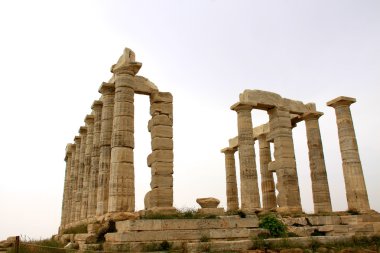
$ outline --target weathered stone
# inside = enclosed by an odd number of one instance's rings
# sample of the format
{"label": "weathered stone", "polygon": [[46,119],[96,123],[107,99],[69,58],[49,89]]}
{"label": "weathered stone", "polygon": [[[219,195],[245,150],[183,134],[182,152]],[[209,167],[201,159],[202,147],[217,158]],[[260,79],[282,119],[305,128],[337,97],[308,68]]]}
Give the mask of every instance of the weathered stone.
{"label": "weathered stone", "polygon": [[170,150],[155,150],[148,156],[147,161],[148,167],[149,167],[155,162],[161,162],[172,163],[173,161],[173,152]]}
{"label": "weathered stone", "polygon": [[202,209],[198,209],[198,213],[204,215],[215,215],[217,216],[224,215],[224,208],[200,208]]}
{"label": "weathered stone", "polygon": [[217,208],[220,202],[218,199],[212,197],[208,197],[206,198],[200,198],[196,199],[196,202],[203,208]]}
{"label": "weathered stone", "polygon": [[234,153],[238,150],[235,148],[226,148],[221,150],[225,155],[225,159],[226,179],[226,184],[227,206],[227,211],[235,211],[239,209],[239,204],[238,195],[237,184],[236,175],[235,160]]}
{"label": "weathered stone", "polygon": [[166,138],[158,137],[154,138],[154,136],[151,141],[152,150],[173,150],[173,140],[170,138]]}

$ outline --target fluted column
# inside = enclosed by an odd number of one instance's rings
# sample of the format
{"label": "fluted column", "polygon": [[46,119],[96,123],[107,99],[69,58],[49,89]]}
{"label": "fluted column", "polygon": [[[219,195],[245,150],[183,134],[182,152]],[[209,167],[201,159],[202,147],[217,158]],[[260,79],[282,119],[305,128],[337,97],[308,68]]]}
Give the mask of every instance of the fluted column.
{"label": "fluted column", "polygon": [[68,197],[67,201],[68,203],[67,220],[66,224],[71,224],[69,223],[73,222],[73,205],[74,203],[73,202],[75,198],[75,172],[75,157],[76,149],[76,145],[75,143],[71,145],[71,153],[70,170],[69,179],[70,181],[68,191]]}
{"label": "fluted column", "polygon": [[274,158],[275,160],[269,163],[268,167],[270,171],[275,171],[277,176],[277,188],[278,192],[277,199],[278,211],[283,212],[300,212],[302,211],[300,195],[294,149],[292,134],[292,125],[289,111],[285,108],[276,107],[268,110],[269,118],[270,136],[268,137],[274,141]]}
{"label": "fluted column", "polygon": [[309,158],[311,178],[313,196],[314,208],[314,213],[321,213],[332,212],[332,208],[326,169],[322,143],[319,124],[318,121],[319,117],[324,114],[320,112],[310,112],[303,115],[303,118],[305,121],[307,137],[307,141],[309,152]]}
{"label": "fluted column", "polygon": [[85,219],[89,216],[87,214],[88,206],[88,200],[89,188],[90,180],[91,162],[92,154],[93,138],[94,120],[94,116],[92,115],[86,115],[85,120],[85,125],[87,129],[86,143],[85,148],[84,166],[83,181],[82,195],[81,208],[81,220]]}
{"label": "fluted column", "polygon": [[72,192],[71,197],[72,195],[71,206],[71,215],[70,221],[72,222],[70,223],[78,221],[76,219],[76,201],[78,181],[79,160],[80,155],[81,137],[79,136],[75,136],[74,140],[75,144],[74,151],[75,149],[75,153],[73,153],[71,168],[72,172],[71,174],[72,176],[71,180],[72,184]]}
{"label": "fluted column", "polygon": [[108,212],[109,183],[110,171],[111,147],[112,126],[113,122],[114,101],[115,91],[114,84],[110,83],[103,83],[100,88],[99,91],[102,95],[103,106],[102,111],[101,120],[100,147],[99,169],[98,182],[97,205],[96,215],[102,215]]}
{"label": "fluted column", "polygon": [[102,109],[102,102],[98,100],[93,102],[92,107],[94,118],[93,136],[93,140],[91,158],[91,162],[90,179],[88,187],[89,187],[88,194],[88,202],[87,217],[94,217],[96,214],[97,201],[98,181],[99,166],[100,144],[101,119]]}
{"label": "fluted column", "polygon": [[269,210],[277,207],[276,199],[275,186],[273,175],[273,172],[269,171],[268,165],[271,161],[271,155],[270,144],[267,140],[267,134],[263,134],[258,136],[259,145],[260,165],[261,182],[262,198],[262,204],[264,210]]}
{"label": "fluted column", "polygon": [[252,125],[251,110],[254,108],[250,105],[238,103],[230,107],[237,112],[238,120],[238,134],[239,150],[240,173],[241,187],[241,209],[244,211],[253,212],[256,208],[260,208],[260,199],[256,166],[255,158],[254,141],[252,130]]}
{"label": "fluted column", "polygon": [[86,146],[87,128],[83,126],[79,128],[79,132],[81,139],[80,149],[78,163],[78,174],[77,181],[76,202],[76,211],[75,215],[76,221],[80,221],[82,218],[81,216],[82,202],[83,182],[84,172],[85,152]]}
{"label": "fluted column", "polygon": [[70,185],[71,164],[71,159],[72,155],[71,146],[73,144],[68,144],[66,147],[65,161],[66,165],[65,174],[64,186],[63,197],[62,205],[61,220],[61,227],[67,224],[68,222],[68,215],[70,207],[70,205],[68,201],[70,193],[69,191]]}
{"label": "fluted column", "polygon": [[350,105],[356,102],[356,98],[344,97],[342,96],[328,102],[327,105],[332,107],[335,109],[339,140],[341,154],[343,166],[343,171],[345,183],[348,206],[349,210],[366,211],[370,210],[367,192],[361,163],[358,148],[355,132],[350,109]]}
{"label": "fluted column", "polygon": [[239,203],[238,196],[237,183],[236,174],[235,159],[234,155],[237,150],[237,148],[225,148],[220,151],[225,154],[225,158],[226,180],[226,185],[227,207],[227,211],[235,211],[239,209]]}

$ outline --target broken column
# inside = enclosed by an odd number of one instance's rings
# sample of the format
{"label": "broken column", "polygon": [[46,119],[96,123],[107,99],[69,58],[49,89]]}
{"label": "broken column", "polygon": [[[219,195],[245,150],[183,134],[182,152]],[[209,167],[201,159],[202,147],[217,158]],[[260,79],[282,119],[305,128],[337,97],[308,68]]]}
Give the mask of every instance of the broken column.
{"label": "broken column", "polygon": [[343,166],[343,171],[345,182],[347,202],[349,210],[366,211],[370,210],[367,192],[363,172],[359,154],[357,142],[350,109],[350,105],[356,102],[355,98],[341,96],[326,103],[335,109],[339,140],[341,154]]}
{"label": "broken column", "polygon": [[88,188],[89,186],[88,193],[88,202],[87,217],[94,217],[96,213],[97,199],[98,181],[99,163],[100,145],[99,147],[100,142],[101,120],[102,102],[98,100],[93,102],[92,107],[94,117],[93,136],[93,140],[91,158],[91,163],[90,178]]}
{"label": "broken column", "polygon": [[96,215],[100,216],[108,212],[108,198],[110,170],[111,148],[111,141],[113,120],[114,102],[115,91],[114,84],[108,83],[103,82],[99,90],[102,95],[102,99],[103,105],[101,118],[100,147],[99,169],[98,182],[97,202],[97,206]]}
{"label": "broken column", "polygon": [[269,118],[270,135],[267,137],[274,142],[274,161],[269,163],[269,171],[275,171],[277,176],[277,187],[278,193],[277,198],[278,212],[301,212],[302,210],[296,165],[293,140],[292,135],[292,126],[290,114],[288,109],[280,107],[275,107],[268,110]]}
{"label": "broken column", "polygon": [[323,213],[332,212],[332,208],[326,169],[322,143],[319,125],[318,121],[319,117],[324,114],[320,112],[308,112],[303,115],[303,118],[305,121],[307,137],[307,141],[309,152],[309,158],[311,178],[312,188],[314,207],[314,213]]}
{"label": "broken column", "polygon": [[225,154],[225,158],[226,180],[226,185],[227,207],[227,211],[235,211],[239,209],[239,205],[238,194],[237,185],[236,172],[235,159],[234,155],[237,150],[237,148],[225,148],[220,151]]}
{"label": "broken column", "polygon": [[64,186],[63,197],[62,205],[61,222],[61,227],[62,227],[68,223],[68,216],[70,208],[69,198],[70,192],[69,187],[70,189],[70,184],[71,164],[72,153],[71,148],[72,144],[68,144],[66,147],[65,161],[66,165],[65,174]]}
{"label": "broken column", "polygon": [[254,107],[252,105],[240,103],[236,103],[230,108],[237,112],[238,120],[238,137],[239,149],[238,147],[239,155],[240,169],[241,191],[241,210],[249,212],[254,212],[256,208],[260,208],[260,198],[255,158],[254,141],[252,130],[252,124],[251,111]]}
{"label": "broken column", "polygon": [[276,199],[275,186],[273,175],[273,172],[269,171],[268,165],[271,161],[271,155],[270,144],[267,140],[267,134],[262,134],[257,137],[259,144],[260,166],[261,182],[262,200],[263,210],[269,210],[273,209],[277,207]]}
{"label": "broken column", "polygon": [[151,105],[150,109],[150,113],[152,117],[148,124],[148,129],[151,134],[151,142],[152,152],[148,157],[147,161],[152,173],[151,190],[146,195],[144,199],[145,209],[156,210],[169,210],[173,209],[173,146],[173,103],[172,105],[173,98],[170,92],[155,92],[150,97],[150,101]]}

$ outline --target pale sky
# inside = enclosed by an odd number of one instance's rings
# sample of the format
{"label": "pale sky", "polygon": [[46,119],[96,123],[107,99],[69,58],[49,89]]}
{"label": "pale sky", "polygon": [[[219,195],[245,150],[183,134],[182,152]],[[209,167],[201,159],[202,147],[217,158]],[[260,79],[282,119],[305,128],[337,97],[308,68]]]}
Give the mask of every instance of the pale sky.
{"label": "pale sky", "polygon": [[[228,145],[228,139],[237,135],[237,114],[229,109],[244,89],[260,89],[275,92],[285,97],[306,102],[315,102],[318,110],[325,113],[320,122],[333,209],[337,211],[347,209],[334,110],[324,104],[328,101],[340,95],[355,97],[357,101],[351,108],[371,207],[380,212],[380,168],[376,159],[380,154],[380,122],[378,108],[380,89],[380,0],[277,0],[223,1],[219,0],[135,1],[96,0],[80,1],[36,1],[0,0],[0,81],[2,98],[0,102],[1,119],[0,130],[0,240],[12,235],[25,235],[31,238],[46,238],[56,233],[60,222],[65,163],[64,156],[66,144],[73,141],[93,101],[99,98],[98,86],[111,77],[110,68],[117,60],[127,46],[136,52],[136,60],[144,64],[139,74],[148,78],[162,90],[172,92],[174,99],[174,143],[175,147],[174,188],[174,201],[176,208],[197,207],[195,198],[212,196],[221,200],[221,205],[226,207],[224,157],[220,150]],[[149,116],[149,99],[145,96],[135,96],[135,156],[136,208],[143,209],[143,196],[149,190],[150,172],[145,159],[150,152],[150,135],[146,129]],[[313,211],[305,125],[301,123],[293,130],[302,203],[305,212]],[[252,116],[254,125],[265,123],[268,118],[266,113],[254,110]]]}

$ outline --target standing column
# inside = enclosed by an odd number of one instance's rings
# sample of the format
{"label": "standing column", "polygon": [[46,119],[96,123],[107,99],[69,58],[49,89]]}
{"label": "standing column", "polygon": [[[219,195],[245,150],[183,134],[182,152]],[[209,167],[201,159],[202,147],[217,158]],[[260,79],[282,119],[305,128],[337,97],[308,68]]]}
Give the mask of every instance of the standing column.
{"label": "standing column", "polygon": [[120,74],[116,76],[115,87],[114,124],[113,122],[111,149],[111,164],[109,188],[109,193],[108,212],[134,211],[135,205],[134,167],[133,162],[134,136],[134,101],[133,76]]}
{"label": "standing column", "polygon": [[70,171],[69,178],[70,181],[68,191],[68,197],[67,201],[68,203],[67,220],[66,224],[71,224],[69,223],[73,222],[73,202],[75,194],[74,191],[75,187],[75,158],[76,148],[76,144],[72,144],[71,147]]}
{"label": "standing column", "polygon": [[343,166],[343,170],[345,182],[347,202],[349,210],[366,211],[370,210],[367,192],[363,172],[359,154],[357,142],[350,109],[350,105],[356,102],[355,98],[341,96],[328,102],[327,105],[332,107],[335,109],[339,140],[341,154]]}
{"label": "standing column", "polygon": [[238,194],[237,185],[236,174],[235,159],[234,155],[237,150],[237,148],[225,148],[220,151],[225,154],[225,158],[226,180],[226,185],[227,207],[227,211],[235,211],[239,209],[239,205]]}
{"label": "standing column", "polygon": [[77,192],[78,180],[79,160],[80,155],[81,137],[79,136],[75,136],[74,140],[75,144],[75,155],[73,152],[72,164],[72,168],[71,168],[73,172],[72,175],[72,191],[71,218],[71,222],[75,222],[77,221],[76,212],[76,205],[77,201],[76,200]]}
{"label": "standing column", "polygon": [[319,125],[318,121],[319,117],[324,114],[320,112],[310,112],[303,115],[303,118],[305,121],[307,137],[307,141],[309,152],[309,158],[310,168],[312,187],[314,206],[314,213],[325,213],[332,212],[332,208],[326,169],[322,143]]}
{"label": "standing column", "polygon": [[71,145],[73,144],[69,144],[66,146],[65,163],[66,161],[65,178],[64,184],[63,199],[62,204],[61,223],[61,227],[65,226],[68,222],[68,216],[70,205],[68,201],[69,197],[70,180],[71,166],[71,159],[72,155],[71,150]]}
{"label": "standing column", "polygon": [[269,171],[268,165],[271,161],[271,157],[270,144],[267,140],[267,134],[262,134],[258,136],[259,146],[260,164],[261,182],[262,198],[263,210],[269,210],[277,207],[276,199],[275,186],[273,175],[273,172]]}
{"label": "standing column", "polygon": [[102,106],[102,102],[98,100],[93,102],[92,107],[94,118],[93,140],[93,144],[91,158],[91,163],[90,178],[88,194],[88,204],[87,217],[94,217],[96,213],[97,200],[98,182],[99,165],[100,143],[101,119]]}
{"label": "standing column", "polygon": [[241,191],[241,209],[244,211],[253,212],[255,208],[260,208],[260,196],[259,192],[255,158],[254,141],[252,127],[251,111],[253,108],[253,106],[245,104],[240,103],[236,103],[230,109],[237,111],[238,121],[238,129],[239,155],[240,169]]}
{"label": "standing column", "polygon": [[111,148],[112,125],[113,123],[114,99],[115,93],[114,84],[110,83],[103,83],[98,91],[102,94],[103,101],[103,105],[101,119],[100,148],[99,169],[98,182],[97,205],[96,215],[100,216],[107,213],[108,209],[109,183],[110,170]]}
{"label": "standing column", "polygon": [[90,181],[91,162],[92,154],[93,139],[94,121],[94,116],[92,115],[86,115],[85,120],[85,125],[87,129],[87,133],[85,149],[84,166],[83,183],[82,196],[81,217],[82,220],[87,218],[88,202],[89,187]]}
{"label": "standing column", "polygon": [[76,209],[75,213],[76,221],[78,221],[82,220],[81,214],[82,204],[83,181],[84,173],[85,152],[86,146],[87,128],[83,126],[79,128],[79,132],[81,139],[80,149],[79,153],[78,166],[77,188],[76,197]]}
{"label": "standing column", "polygon": [[268,111],[269,116],[270,138],[274,140],[274,157],[275,161],[270,162],[268,167],[270,171],[275,171],[277,176],[277,188],[278,192],[277,201],[278,208],[276,209],[280,212],[300,212],[302,211],[300,195],[294,149],[292,134],[292,125],[289,111],[285,108],[276,107],[269,110]]}

